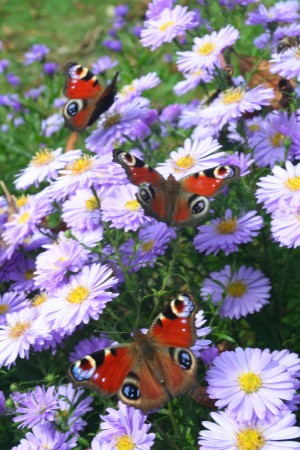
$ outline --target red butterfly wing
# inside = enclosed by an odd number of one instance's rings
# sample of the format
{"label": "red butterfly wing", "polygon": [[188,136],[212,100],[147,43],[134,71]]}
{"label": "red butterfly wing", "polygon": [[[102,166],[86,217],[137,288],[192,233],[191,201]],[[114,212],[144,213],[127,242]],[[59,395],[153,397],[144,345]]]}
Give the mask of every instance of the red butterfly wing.
{"label": "red butterfly wing", "polygon": [[240,170],[237,166],[219,166],[214,168],[204,170],[201,172],[196,173],[183,178],[179,182],[181,186],[185,191],[199,195],[203,196],[208,197],[214,196],[223,185],[234,179],[238,178]]}
{"label": "red butterfly wing", "polygon": [[66,79],[64,89],[64,93],[68,98],[73,99],[92,99],[100,97],[103,90],[103,88],[99,83],[96,76],[87,68],[80,65],[74,62],[71,62],[67,64],[65,71]]}

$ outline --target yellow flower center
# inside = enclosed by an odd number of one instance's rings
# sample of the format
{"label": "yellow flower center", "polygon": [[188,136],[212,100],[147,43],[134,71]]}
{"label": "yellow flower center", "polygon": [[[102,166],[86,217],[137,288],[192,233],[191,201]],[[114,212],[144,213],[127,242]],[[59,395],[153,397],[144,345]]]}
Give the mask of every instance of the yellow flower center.
{"label": "yellow flower center", "polygon": [[121,90],[120,93],[120,94],[125,96],[131,93],[135,93],[136,91],[136,89],[134,85],[132,84],[124,86]]}
{"label": "yellow flower center", "polygon": [[23,224],[27,223],[30,217],[30,215],[28,211],[25,212],[19,216],[18,220],[16,221],[20,224]]}
{"label": "yellow flower center", "polygon": [[66,167],[71,171],[71,175],[76,175],[81,174],[89,170],[91,170],[90,169],[92,165],[92,160],[90,156],[89,155],[85,155],[83,156],[70,164]]}
{"label": "yellow flower center", "polygon": [[30,322],[16,322],[16,323],[9,331],[9,336],[14,339],[17,339],[24,334],[28,330],[30,326]]}
{"label": "yellow flower center", "polygon": [[201,69],[194,71],[190,73],[190,75],[195,76],[199,76],[203,74],[203,70]]}
{"label": "yellow flower center", "polygon": [[76,288],[72,289],[69,293],[67,297],[67,300],[71,303],[79,304],[85,301],[89,294],[89,290],[84,286],[77,286]]}
{"label": "yellow flower center", "polygon": [[282,133],[277,132],[271,139],[270,137],[270,141],[273,147],[277,147],[281,145],[282,141],[285,137]]}
{"label": "yellow flower center", "polygon": [[35,154],[31,161],[31,164],[36,167],[39,167],[44,166],[48,164],[52,161],[54,160],[54,155],[51,151],[50,149],[41,149]]}
{"label": "yellow flower center", "polygon": [[209,42],[207,42],[197,49],[197,52],[202,56],[206,56],[212,53],[216,47],[216,44]]}
{"label": "yellow flower center", "polygon": [[85,205],[86,210],[90,211],[94,210],[98,208],[98,204],[97,200],[95,196],[92,196],[90,199],[86,200]]}
{"label": "yellow flower center", "polygon": [[190,156],[185,156],[181,158],[179,158],[176,162],[177,166],[184,169],[188,169],[194,165],[195,163],[195,159]]}
{"label": "yellow flower center", "polygon": [[33,307],[36,307],[42,304],[47,301],[47,296],[46,292],[43,292],[37,295],[32,299],[32,303],[31,303]]}
{"label": "yellow flower center", "polygon": [[251,371],[250,372],[246,372],[241,374],[238,378],[238,382],[241,388],[246,394],[250,394],[258,391],[262,386],[262,381],[260,376]]}
{"label": "yellow flower center", "polygon": [[232,88],[234,89],[229,89],[224,92],[224,96],[223,97],[222,102],[226,105],[234,103],[239,103],[242,99],[243,98],[245,93],[242,89],[238,88]]}
{"label": "yellow flower center", "polygon": [[253,124],[252,126],[251,124],[248,128],[250,132],[254,132],[259,130],[260,129],[258,124]]}
{"label": "yellow flower center", "polygon": [[241,450],[259,450],[263,448],[265,441],[263,436],[261,433],[254,429],[248,428],[246,428],[237,433],[237,437],[236,444],[238,449]]}
{"label": "yellow flower center", "polygon": [[3,314],[7,313],[7,312],[9,309],[7,304],[1,304],[0,307],[0,315]]}
{"label": "yellow flower center", "polygon": [[24,275],[25,280],[29,280],[33,279],[34,273],[34,271],[32,270],[27,270]]}
{"label": "yellow flower center", "polygon": [[291,177],[293,178],[289,178],[285,183],[285,185],[289,190],[296,191],[300,190],[300,177]]}
{"label": "yellow flower center", "polygon": [[175,22],[173,21],[169,21],[167,22],[166,22],[159,27],[159,30],[163,32],[166,32],[167,29],[174,26],[175,24]]}
{"label": "yellow flower center", "polygon": [[125,205],[126,209],[127,209],[132,212],[133,212],[137,211],[140,207],[140,205],[138,201],[136,200],[129,200],[131,201],[127,201]]}
{"label": "yellow flower center", "polygon": [[122,117],[120,113],[114,112],[116,113],[112,114],[106,118],[106,120],[102,123],[104,129],[107,129],[115,125],[120,122],[120,121]]}
{"label": "yellow flower center", "polygon": [[123,435],[119,437],[116,444],[116,449],[119,450],[133,450],[135,449],[135,445],[131,437],[127,435]]}
{"label": "yellow flower center", "polygon": [[236,229],[237,222],[236,219],[230,219],[228,220],[224,220],[220,222],[217,226],[217,230],[219,234],[232,234]]}
{"label": "yellow flower center", "polygon": [[22,195],[17,199],[16,199],[15,203],[18,209],[26,205],[29,201],[30,196],[28,195]]}
{"label": "yellow flower center", "polygon": [[294,56],[296,59],[300,59],[300,49],[298,48],[296,48],[294,52]]}
{"label": "yellow flower center", "polygon": [[227,289],[228,293],[233,297],[242,297],[247,291],[247,286],[244,282],[240,281],[239,281],[232,283]]}
{"label": "yellow flower center", "polygon": [[143,243],[142,247],[142,251],[147,252],[151,250],[153,248],[154,244],[154,240],[150,240],[148,241],[144,243]]}

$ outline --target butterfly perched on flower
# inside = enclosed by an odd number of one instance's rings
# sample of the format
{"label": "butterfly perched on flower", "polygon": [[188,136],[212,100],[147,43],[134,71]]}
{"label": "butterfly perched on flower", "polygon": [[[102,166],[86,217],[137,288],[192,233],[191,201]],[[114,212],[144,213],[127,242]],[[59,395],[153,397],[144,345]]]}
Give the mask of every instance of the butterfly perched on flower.
{"label": "butterfly perched on flower", "polygon": [[195,356],[189,348],[194,344],[196,338],[195,329],[195,316],[198,310],[197,303],[190,293],[182,293],[170,303],[166,310],[157,317],[145,335],[140,330],[134,331],[134,338],[133,342],[106,348],[86,356],[72,364],[68,372],[69,377],[75,385],[87,387],[97,390],[101,396],[106,397],[116,395],[123,403],[140,409],[146,413],[161,407],[173,397],[190,392],[196,385],[196,376],[197,362]]}
{"label": "butterfly perched on flower", "polygon": [[191,226],[196,227],[209,212],[210,204],[209,197],[214,196],[225,184],[239,177],[240,169],[236,166],[219,166],[194,173],[183,178],[177,181],[172,174],[166,179],[156,170],[148,166],[140,159],[120,149],[115,149],[113,152],[113,161],[119,163],[124,168],[128,178],[133,184],[139,187],[139,191],[136,195],[138,201],[144,209],[145,213],[159,221],[165,222],[170,226],[184,227]]}
{"label": "butterfly perched on flower", "polygon": [[87,68],[75,62],[70,62],[66,65],[65,72],[66,79],[64,87],[64,95],[69,99],[63,109],[63,116],[65,120],[65,126],[73,131],[81,132],[87,127],[91,125],[97,120],[100,115],[108,110],[114,101],[117,90],[116,84],[118,75],[117,71],[110,84],[105,88],[100,84],[96,76]]}

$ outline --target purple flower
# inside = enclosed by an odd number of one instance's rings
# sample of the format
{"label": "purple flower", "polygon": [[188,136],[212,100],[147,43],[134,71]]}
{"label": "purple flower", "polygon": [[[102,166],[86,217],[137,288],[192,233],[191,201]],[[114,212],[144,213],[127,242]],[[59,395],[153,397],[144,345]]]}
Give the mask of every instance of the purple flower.
{"label": "purple flower", "polygon": [[183,95],[191,90],[195,89],[201,82],[207,83],[211,81],[213,78],[213,76],[207,69],[203,68],[204,69],[199,69],[195,71],[191,71],[186,73],[184,73],[184,76],[185,80],[178,82],[173,88],[174,93],[178,96],[182,96]]}
{"label": "purple flower", "polygon": [[119,344],[115,341],[112,341],[104,334],[97,337],[92,337],[88,339],[84,339],[79,342],[74,348],[72,352],[70,353],[69,358],[70,361],[73,362],[84,357],[89,354],[96,352],[110,346]]}
{"label": "purple flower", "polygon": [[54,385],[48,388],[38,386],[32,391],[27,393],[23,393],[17,403],[18,403],[15,412],[18,416],[13,417],[13,421],[19,423],[19,428],[26,427],[31,428],[36,425],[45,423],[47,421],[54,421],[56,411],[58,407],[57,403],[58,395],[55,391]]}
{"label": "purple flower", "polygon": [[127,4],[120,4],[114,8],[114,15],[117,16],[124,16],[128,14],[129,8]]}
{"label": "purple flower", "polygon": [[96,435],[91,444],[91,450],[97,450],[119,448],[128,448],[144,450],[149,450],[154,443],[155,435],[154,433],[148,433],[148,432],[152,424],[146,424],[147,416],[137,409],[128,406],[118,401],[118,410],[111,408],[107,408],[108,415],[100,416],[103,421],[100,425],[101,431]]}
{"label": "purple flower", "polygon": [[299,55],[300,51],[299,47],[293,47],[283,52],[278,54],[276,53],[272,54],[272,58],[270,61],[272,65],[270,69],[270,72],[278,74],[283,77],[290,79],[295,77],[299,83],[300,79],[300,62]]}
{"label": "purple flower", "polygon": [[170,42],[177,36],[182,35],[185,31],[195,27],[198,23],[195,12],[189,11],[187,7],[183,7],[177,4],[174,9],[164,8],[159,17],[155,19],[150,19],[144,22],[144,28],[141,32],[141,42],[142,46],[147,47],[151,46],[151,51],[153,51],[165,42]]}
{"label": "purple flower", "polygon": [[63,211],[62,218],[64,221],[70,228],[84,231],[89,230],[93,230],[100,225],[101,221],[100,200],[102,205],[104,187],[97,190],[97,198],[91,189],[78,189],[75,194],[63,203],[62,210]]}
{"label": "purple flower", "polygon": [[43,68],[45,73],[50,77],[54,77],[53,76],[57,70],[58,69],[58,65],[54,62],[47,62],[43,64]]}
{"label": "purple flower", "polygon": [[20,444],[16,447],[11,450],[39,450],[43,449],[60,450],[70,450],[76,446],[77,438],[75,437],[70,438],[69,432],[65,433],[62,433],[56,430],[51,423],[46,423],[42,425],[37,425],[33,428],[31,432],[26,433],[26,439],[21,439]]}
{"label": "purple flower", "polygon": [[0,415],[4,414],[5,412],[5,397],[3,391],[0,391]]}
{"label": "purple flower", "polygon": [[238,245],[251,242],[255,236],[257,236],[263,225],[263,221],[262,217],[255,215],[258,213],[254,210],[247,213],[239,218],[235,218],[232,214],[231,210],[227,209],[225,213],[224,219],[213,219],[209,225],[202,225],[197,228],[198,233],[193,242],[196,249],[200,252],[205,252],[206,255],[213,253],[215,255],[222,250],[227,255],[238,250]]}
{"label": "purple flower", "polygon": [[20,82],[20,78],[14,74],[12,73],[8,73],[6,76],[7,81],[14,87],[15,87],[19,86]]}
{"label": "purple flower", "polygon": [[239,167],[240,169],[240,175],[241,177],[246,175],[250,173],[249,167],[253,164],[254,161],[249,154],[247,155],[241,152],[240,153],[236,152],[232,155],[227,153],[220,161],[221,166],[222,165],[235,165]]}
{"label": "purple flower", "polygon": [[119,64],[118,61],[116,61],[112,60],[110,56],[105,55],[105,56],[98,58],[94,64],[92,66],[92,72],[96,75],[98,75],[100,73],[104,73],[108,70],[114,67]]}
{"label": "purple flower", "polygon": [[211,344],[211,340],[205,339],[200,339],[205,336],[211,332],[211,328],[208,326],[203,327],[203,325],[208,321],[204,318],[204,314],[203,310],[199,310],[201,311],[198,311],[195,317],[195,318],[196,339],[195,343],[191,349],[198,357],[200,352],[204,349],[205,349]]}
{"label": "purple flower", "polygon": [[220,66],[219,57],[225,47],[228,47],[233,45],[239,37],[239,31],[230,25],[229,25],[217,32],[213,31],[211,35],[207,34],[201,38],[197,37],[194,40],[192,51],[176,52],[179,56],[177,63],[179,70],[185,72],[193,72],[205,68],[212,68],[215,66]]}
{"label": "purple flower", "polygon": [[271,422],[261,419],[256,419],[250,423],[238,422],[227,411],[223,412],[215,412],[209,413],[215,422],[203,421],[202,425],[208,429],[200,431],[198,444],[201,450],[222,449],[231,450],[247,448],[252,449],[269,450],[278,449],[287,450],[285,449],[295,450],[300,448],[300,443],[291,440],[300,437],[300,428],[296,425],[296,419],[294,415],[286,411],[281,412],[275,421]]}
{"label": "purple flower", "polygon": [[0,73],[1,73],[5,72],[8,67],[9,67],[10,63],[10,61],[6,59],[2,59],[1,61],[0,59]]}
{"label": "purple flower", "polygon": [[25,308],[21,310],[7,315],[6,320],[6,324],[0,326],[0,366],[4,365],[9,368],[14,363],[18,356],[28,359],[30,346],[37,342],[42,343],[46,340],[50,340],[51,336],[49,326],[43,317],[39,316],[38,312],[33,308]]}
{"label": "purple flower", "polygon": [[62,115],[57,113],[54,113],[46,119],[42,121],[41,126],[41,130],[43,134],[45,137],[49,137],[53,134],[60,130],[63,126],[64,122],[64,119]]}
{"label": "purple flower", "polygon": [[258,48],[263,50],[268,46],[270,42],[271,34],[270,30],[266,30],[265,32],[260,35],[255,39],[254,40],[254,45]]}
{"label": "purple flower", "polygon": [[24,65],[28,65],[31,64],[36,61],[43,61],[45,56],[49,51],[49,48],[45,45],[37,44],[33,44],[29,51],[30,52],[25,53],[24,57],[25,57]]}
{"label": "purple flower", "polygon": [[298,1],[292,0],[288,1],[280,1],[276,3],[268,9],[261,3],[256,10],[248,13],[248,18],[246,21],[246,25],[254,25],[259,24],[266,25],[272,22],[293,22],[297,21],[300,17],[297,11],[299,9],[299,5]]}
{"label": "purple flower", "polygon": [[211,297],[212,303],[217,303],[221,302],[221,307],[219,312],[222,317],[234,318],[238,319],[252,313],[259,311],[264,305],[269,303],[270,293],[271,288],[270,284],[270,280],[266,278],[260,270],[256,270],[242,266],[235,273],[228,264],[219,272],[211,272],[208,277],[203,282],[201,289],[201,297],[206,300]]}
{"label": "purple flower", "polygon": [[271,224],[271,232],[272,236],[276,242],[278,242],[280,246],[284,246],[290,248],[295,248],[300,246],[300,240],[299,217],[300,213],[299,209],[291,210],[290,211],[288,207],[286,210],[277,210],[272,213]]}
{"label": "purple flower", "polygon": [[146,14],[147,19],[158,20],[160,17],[163,10],[167,8],[171,10],[175,1],[176,0],[152,0],[148,5],[148,11],[147,9],[145,16]]}
{"label": "purple flower", "polygon": [[108,302],[119,294],[108,291],[117,284],[117,279],[113,276],[113,270],[104,265],[94,263],[90,266],[84,266],[80,273],[70,277],[69,283],[57,290],[53,295],[44,305],[43,313],[47,319],[53,321],[53,329],[61,330],[62,335],[67,331],[72,331],[81,323],[87,324],[91,318],[97,320]]}
{"label": "purple flower", "polygon": [[67,421],[68,427],[70,433],[79,434],[79,432],[83,430],[87,423],[82,417],[84,415],[88,412],[93,410],[92,409],[91,405],[93,398],[89,396],[82,398],[85,390],[79,389],[74,389],[70,382],[67,386],[60,385],[57,390],[58,400],[58,410],[56,413],[55,422],[64,426],[66,417],[67,417]]}
{"label": "purple flower", "polygon": [[43,92],[45,90],[45,86],[43,85],[37,88],[34,88],[29,90],[24,93],[24,98],[30,98],[34,100],[37,100]]}
{"label": "purple flower", "polygon": [[2,297],[0,294],[0,325],[4,324],[6,321],[6,315],[11,313],[16,312],[30,306],[30,301],[26,297],[24,292],[17,292],[11,291],[3,294]]}
{"label": "purple flower", "polygon": [[199,356],[204,364],[207,366],[211,365],[216,356],[220,355],[219,354],[219,351],[217,347],[215,345],[211,345],[211,346],[201,351]]}
{"label": "purple flower", "polygon": [[247,348],[245,350],[238,348],[234,351],[226,351],[214,359],[213,364],[208,370],[206,378],[208,383],[207,393],[212,399],[217,399],[216,406],[221,408],[226,406],[229,413],[238,421],[253,421],[257,419],[263,420],[274,416],[278,416],[283,406],[285,400],[291,400],[295,392],[294,384],[290,375],[285,367],[274,361],[268,350],[264,350]]}
{"label": "purple flower", "polygon": [[103,46],[112,51],[117,52],[121,52],[123,47],[122,43],[120,40],[114,39],[105,39],[107,40],[103,40],[102,45],[103,43]]}
{"label": "purple flower", "polygon": [[128,85],[123,86],[117,95],[117,99],[121,101],[125,100],[128,102],[140,96],[144,90],[149,90],[161,83],[161,81],[156,72],[151,72],[139,78],[134,80]]}
{"label": "purple flower", "polygon": [[34,274],[34,278],[35,286],[41,289],[45,289],[49,292],[51,292],[62,283],[66,281],[66,275],[68,271],[77,272],[82,268],[88,257],[88,251],[82,247],[78,241],[74,239],[69,239],[61,232],[58,237],[58,240],[52,244],[46,245],[44,246],[47,250],[37,256],[36,261],[36,270]]}

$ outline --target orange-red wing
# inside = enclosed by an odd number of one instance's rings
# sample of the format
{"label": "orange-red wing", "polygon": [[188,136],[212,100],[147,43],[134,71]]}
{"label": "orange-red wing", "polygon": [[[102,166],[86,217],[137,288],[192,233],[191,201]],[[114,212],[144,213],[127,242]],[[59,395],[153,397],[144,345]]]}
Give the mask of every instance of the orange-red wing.
{"label": "orange-red wing", "polygon": [[87,80],[83,79],[73,80],[69,78],[66,83],[65,89],[64,90],[64,94],[70,99],[87,99],[85,100],[94,99],[100,97],[101,93],[103,92],[103,88],[96,79],[91,79]]}
{"label": "orange-red wing", "polygon": [[126,376],[133,366],[135,362],[131,344],[126,346],[114,347],[101,350],[85,357],[84,358],[73,363],[70,368],[68,374],[71,379],[76,385],[83,386],[98,390],[101,395],[106,396],[111,396],[119,390]]}
{"label": "orange-red wing", "polygon": [[172,215],[172,225],[180,225],[180,223],[185,221],[188,220],[191,214],[190,207],[186,197],[187,196],[177,197],[174,207],[174,209]]}

